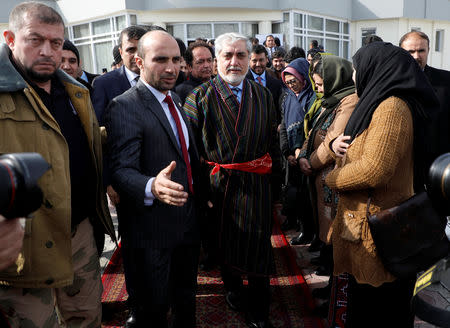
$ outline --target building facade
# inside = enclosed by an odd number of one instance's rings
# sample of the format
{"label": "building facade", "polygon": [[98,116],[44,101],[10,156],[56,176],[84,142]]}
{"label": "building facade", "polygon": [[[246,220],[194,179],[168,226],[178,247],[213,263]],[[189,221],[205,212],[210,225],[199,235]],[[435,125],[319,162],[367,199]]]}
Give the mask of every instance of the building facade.
{"label": "building facade", "polygon": [[[124,27],[134,24],[154,24],[166,28],[172,35],[181,39],[187,44],[197,38],[214,39],[222,33],[232,31],[239,32],[249,37],[264,34],[276,33],[282,35],[284,47],[299,46],[307,50],[311,40],[315,39],[329,52],[348,59],[358,50],[365,35],[376,34],[386,41],[396,44],[403,34],[412,30],[420,30],[430,37],[430,53],[428,62],[431,66],[450,69],[450,0],[325,0],[321,1],[299,0],[230,0],[225,2],[220,0],[80,0],[48,0],[44,2],[58,10],[66,20],[66,37],[77,44],[85,70],[100,73],[104,67],[109,69],[112,59],[112,47],[117,44],[120,32]],[[6,29],[8,19],[7,15],[13,6],[22,1],[8,1],[0,3],[0,29]]]}

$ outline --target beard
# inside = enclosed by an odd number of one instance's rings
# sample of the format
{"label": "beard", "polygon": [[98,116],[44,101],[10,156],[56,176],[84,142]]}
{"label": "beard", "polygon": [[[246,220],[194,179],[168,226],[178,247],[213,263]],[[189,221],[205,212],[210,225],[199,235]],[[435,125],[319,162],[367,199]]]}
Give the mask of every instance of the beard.
{"label": "beard", "polygon": [[[50,60],[46,60],[44,59],[35,62],[29,67],[23,67],[25,73],[31,80],[35,82],[42,83],[49,81],[55,74],[57,69],[56,63]],[[35,71],[32,67],[36,64],[43,63],[41,62],[49,63],[54,67],[54,71],[50,73],[48,72],[43,73]]]}
{"label": "beard", "polygon": [[[226,75],[220,68],[218,68],[218,72],[221,78],[226,82],[230,84],[235,85],[240,84],[244,79],[247,73],[248,69],[248,66],[247,69],[241,70],[241,73],[243,74],[230,74]],[[227,71],[231,69],[236,69],[236,67],[229,67],[227,70]]]}

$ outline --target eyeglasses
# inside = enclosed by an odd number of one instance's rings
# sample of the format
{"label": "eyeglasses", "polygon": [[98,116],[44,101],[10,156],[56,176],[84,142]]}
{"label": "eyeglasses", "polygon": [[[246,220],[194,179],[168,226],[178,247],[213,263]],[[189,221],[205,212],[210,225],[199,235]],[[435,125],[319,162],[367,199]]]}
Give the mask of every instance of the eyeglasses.
{"label": "eyeglasses", "polygon": [[292,79],[288,81],[285,81],[285,84],[288,85],[293,85],[299,82],[297,79]]}

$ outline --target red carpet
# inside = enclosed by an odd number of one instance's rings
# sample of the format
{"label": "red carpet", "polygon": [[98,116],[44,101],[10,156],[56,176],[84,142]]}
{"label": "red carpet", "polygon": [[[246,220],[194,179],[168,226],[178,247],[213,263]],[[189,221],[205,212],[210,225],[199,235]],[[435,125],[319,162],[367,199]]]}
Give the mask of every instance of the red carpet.
{"label": "red carpet", "polygon": [[[271,280],[272,296],[271,312],[270,317],[274,326],[278,328],[323,328],[322,321],[310,314],[314,304],[309,288],[296,263],[296,256],[279,227],[277,219],[272,237],[277,273]],[[218,269],[210,272],[199,272],[198,279],[197,308],[197,327],[202,328],[219,327],[235,328],[246,327],[243,316],[229,309],[224,300],[224,290]],[[127,297],[123,273],[122,262],[119,248],[114,253],[102,277],[104,288],[102,299],[104,311],[103,327],[120,327],[126,315],[125,301]]]}

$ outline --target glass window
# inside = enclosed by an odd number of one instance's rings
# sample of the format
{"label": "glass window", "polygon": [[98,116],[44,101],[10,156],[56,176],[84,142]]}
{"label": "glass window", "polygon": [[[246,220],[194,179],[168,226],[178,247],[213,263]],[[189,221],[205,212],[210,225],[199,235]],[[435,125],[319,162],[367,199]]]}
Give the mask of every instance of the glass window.
{"label": "glass window", "polygon": [[113,46],[111,42],[101,42],[99,43],[95,43],[94,45],[94,49],[96,61],[97,73],[101,72],[103,68],[109,68],[111,63],[113,59],[112,56],[112,52]]}
{"label": "glass window", "polygon": [[111,32],[111,24],[110,19],[103,19],[105,20],[97,21],[96,21],[92,23],[93,33],[94,35],[107,33]]}
{"label": "glass window", "polygon": [[343,41],[343,53],[342,57],[346,59],[349,59],[349,42],[347,41]]}
{"label": "glass window", "polygon": [[437,52],[441,52],[443,48],[444,32],[444,30],[436,30],[435,39],[435,51]]}
{"label": "glass window", "polygon": [[333,54],[339,56],[339,41],[337,40],[326,39],[326,44],[324,45],[326,52],[332,53]]}
{"label": "glass window", "polygon": [[137,16],[135,15],[130,15],[130,25],[137,25]]}
{"label": "glass window", "polygon": [[411,27],[411,31],[419,31],[420,33],[421,29],[420,27],[419,27]]}
{"label": "glass window", "polygon": [[292,46],[295,46],[303,48],[303,38],[304,37],[300,36],[295,35],[294,38],[294,45]]}
{"label": "glass window", "polygon": [[349,23],[343,23],[343,33],[348,34],[349,34]]}
{"label": "glass window", "polygon": [[[242,31],[240,32],[244,35],[248,37],[254,37],[257,33],[258,35],[258,24],[246,23],[242,23],[241,26]],[[216,37],[219,35],[215,34]]]}
{"label": "glass window", "polygon": [[297,13],[294,13],[294,28],[302,28],[303,26],[302,15]]}
{"label": "glass window", "polygon": [[170,27],[172,31],[168,33],[171,33],[173,37],[182,39],[183,41],[185,37],[184,32],[184,25],[182,24],[177,24],[175,25],[171,25]]}
{"label": "glass window", "polygon": [[212,28],[211,24],[187,24],[187,37],[191,39],[195,39],[199,37],[208,39],[212,38]]}
{"label": "glass window", "polygon": [[312,16],[308,16],[308,27],[309,29],[318,30],[323,30],[323,18],[319,17]]}
{"label": "glass window", "polygon": [[115,16],[116,30],[116,31],[120,31],[127,27],[126,24],[126,16],[124,15],[116,17]]}
{"label": "glass window", "polygon": [[339,31],[339,21],[337,21],[326,19],[326,31],[329,32],[334,32],[338,33]]}
{"label": "glass window", "polygon": [[73,30],[74,36],[75,39],[90,36],[89,24],[87,23],[85,24],[84,24],[73,26]]}
{"label": "glass window", "polygon": [[221,23],[219,24],[214,24],[214,36],[217,37],[222,34],[232,32],[239,32],[239,27],[237,23]]}
{"label": "glass window", "polygon": [[283,15],[283,22],[289,22],[290,18],[290,16],[289,12],[284,12]]}
{"label": "glass window", "polygon": [[69,39],[69,27],[65,27],[64,32],[64,37],[65,39]]}
{"label": "glass window", "polygon": [[93,64],[91,50],[91,46],[90,44],[86,44],[84,45],[77,45],[77,48],[79,51],[83,69],[89,72],[93,72]]}

